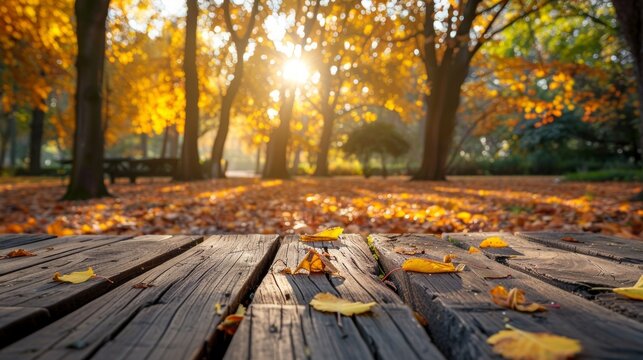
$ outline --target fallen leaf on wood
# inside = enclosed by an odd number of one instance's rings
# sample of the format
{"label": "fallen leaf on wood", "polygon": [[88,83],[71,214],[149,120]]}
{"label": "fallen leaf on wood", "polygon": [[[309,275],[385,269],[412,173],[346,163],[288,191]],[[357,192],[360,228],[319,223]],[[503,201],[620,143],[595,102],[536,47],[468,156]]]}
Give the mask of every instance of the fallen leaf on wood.
{"label": "fallen leaf on wood", "polygon": [[351,316],[357,314],[361,314],[370,311],[372,307],[376,305],[376,302],[365,303],[359,302],[351,302],[347,300],[339,298],[329,293],[317,293],[314,298],[311,300],[310,305],[315,309],[319,311],[336,313],[340,313],[347,316]]}
{"label": "fallen leaf on wood", "polygon": [[149,283],[142,282],[134,285],[131,287],[138,289],[145,289],[150,287],[154,287],[156,285]]}
{"label": "fallen leaf on wood", "polygon": [[21,257],[36,256],[36,254],[24,249],[18,249],[10,252],[5,256],[2,258],[12,258]]}
{"label": "fallen leaf on wood", "polygon": [[579,243],[581,241],[576,240],[575,238],[570,236],[565,236],[567,237],[563,237],[559,240],[563,241],[575,243]]}
{"label": "fallen leaf on wood", "polygon": [[507,359],[524,360],[561,360],[570,358],[579,353],[582,349],[580,342],[574,339],[548,333],[533,333],[521,330],[511,327],[511,330],[502,330],[487,339],[487,343],[493,346],[493,351]]}
{"label": "fallen leaf on wood", "polygon": [[342,227],[334,227],[322,231],[312,235],[301,235],[300,237],[301,241],[332,241],[337,240],[344,230]]}
{"label": "fallen leaf on wood", "polygon": [[215,305],[215,313],[218,315],[222,315],[222,306],[221,304],[217,302]]}
{"label": "fallen leaf on wood", "polygon": [[[297,274],[301,270],[306,270],[310,273],[328,273],[332,275],[338,275],[339,271],[328,259],[313,249],[310,249],[304,257],[298,266],[291,274]],[[285,268],[282,272],[287,273]]]}
{"label": "fallen leaf on wood", "polygon": [[626,297],[630,299],[639,300],[643,300],[643,276],[642,274],[638,281],[632,287],[628,287],[616,288],[612,289],[613,292]]}
{"label": "fallen leaf on wood", "polygon": [[496,304],[502,307],[523,312],[529,312],[546,311],[546,308],[540,304],[536,303],[527,303],[525,298],[524,291],[517,288],[513,288],[508,292],[502,285],[498,285],[490,290],[492,301]]}
{"label": "fallen leaf on wood", "polygon": [[54,275],[53,280],[59,282],[63,282],[76,284],[85,282],[92,278],[96,277],[96,275],[91,267],[87,267],[89,268],[85,271],[75,272],[68,274],[61,275],[58,271]]}
{"label": "fallen leaf on wood", "polygon": [[224,332],[229,335],[234,335],[238,328],[240,323],[243,319],[245,315],[246,309],[243,305],[240,304],[235,314],[230,315],[225,318],[217,327],[217,329]]}
{"label": "fallen leaf on wood", "polygon": [[406,271],[424,273],[452,273],[462,271],[462,267],[459,265],[457,269],[453,263],[446,263],[432,260],[424,258],[409,258],[402,264],[401,268]]}
{"label": "fallen leaf on wood", "polygon": [[418,312],[416,311],[413,312],[415,318],[418,322],[421,325],[425,327],[428,326],[428,322],[424,316]]}
{"label": "fallen leaf on wood", "polygon": [[417,254],[424,253],[424,251],[408,247],[396,247],[392,250],[395,252],[399,254],[408,255],[413,255]]}
{"label": "fallen leaf on wood", "polygon": [[453,259],[457,258],[455,254],[448,254],[443,257],[443,262],[446,263],[451,263]]}
{"label": "fallen leaf on wood", "polygon": [[471,254],[478,253],[481,251],[477,248],[472,246],[470,246],[468,250],[468,252]]}
{"label": "fallen leaf on wood", "polygon": [[496,248],[503,248],[508,246],[508,243],[504,241],[501,237],[496,236],[492,236],[492,237],[487,238],[480,243],[479,247],[482,248],[489,248],[487,247]]}

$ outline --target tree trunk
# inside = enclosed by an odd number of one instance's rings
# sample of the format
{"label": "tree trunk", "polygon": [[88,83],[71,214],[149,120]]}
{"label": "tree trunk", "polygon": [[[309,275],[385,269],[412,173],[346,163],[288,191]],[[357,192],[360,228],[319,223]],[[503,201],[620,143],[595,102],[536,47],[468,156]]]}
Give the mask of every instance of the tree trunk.
{"label": "tree trunk", "polygon": [[160,154],[160,158],[164,158],[166,157],[166,153],[168,146],[169,128],[170,127],[166,125],[163,135],[161,149]]}
{"label": "tree trunk", "polygon": [[199,97],[198,78],[196,60],[196,41],[198,10],[198,0],[187,0],[186,34],[185,43],[184,67],[185,79],[186,113],[185,119],[184,136],[176,179],[185,181],[198,180],[203,179],[203,175],[199,161],[198,146],[199,122],[199,112],[198,103]]}
{"label": "tree trunk", "polygon": [[8,134],[10,146],[9,159],[9,164],[10,168],[15,170],[17,161],[17,127],[15,115],[13,112],[8,119],[9,121]]}
{"label": "tree trunk", "polygon": [[383,178],[387,178],[388,174],[387,168],[386,165],[386,158],[385,153],[381,152],[383,153],[380,154],[381,158],[382,174]]}
{"label": "tree trunk", "polygon": [[329,176],[328,159],[334,124],[335,116],[334,112],[330,109],[326,109],[323,114],[323,124],[322,131],[320,139],[319,149],[314,176],[323,177]]}
{"label": "tree trunk", "polygon": [[294,149],[293,154],[293,159],[291,168],[290,173],[296,175],[298,174],[298,169],[300,164],[301,150],[299,147]]}
{"label": "tree trunk", "polygon": [[76,30],[78,53],[76,62],[77,74],[75,101],[76,123],[74,137],[72,170],[69,184],[64,199],[85,199],[101,197],[109,195],[104,183],[103,163],[104,159],[104,136],[102,120],[102,99],[101,94],[104,65],[106,21],[109,5],[109,0],[77,0],[75,4]]}
{"label": "tree trunk", "polygon": [[257,146],[256,157],[255,170],[255,174],[260,174],[261,172],[261,160],[262,144],[260,144]]}
{"label": "tree trunk", "polygon": [[140,136],[141,155],[143,159],[147,158],[148,156],[148,138],[147,134],[142,133]]}
{"label": "tree trunk", "polygon": [[280,119],[280,124],[276,129],[272,131],[268,145],[265,164],[263,174],[264,179],[289,179],[287,159],[287,148],[290,136],[290,123],[292,116],[296,90],[296,86],[289,86],[284,92],[284,96],[281,108],[279,113]]}
{"label": "tree trunk", "polygon": [[172,158],[178,158],[179,142],[179,136],[178,131],[175,126],[174,126],[170,128],[169,156]]}
{"label": "tree trunk", "polygon": [[36,175],[41,172],[41,153],[44,130],[44,120],[45,114],[43,110],[36,106],[32,111],[32,119],[30,133],[29,163],[29,174]]}
{"label": "tree trunk", "polygon": [[430,85],[430,94],[427,98],[427,109],[425,122],[424,145],[421,167],[412,179],[416,180],[426,180],[441,181],[446,180],[446,163],[453,138],[456,121],[456,115],[460,100],[460,91],[468,70],[468,64],[460,66],[445,64],[439,73],[435,75],[434,81]]}
{"label": "tree trunk", "polygon": [[[620,25],[622,34],[623,34],[634,59],[637,82],[639,105],[639,142],[638,146],[640,157],[643,158],[643,2],[635,0],[612,0]],[[640,191],[631,201],[643,201],[643,191]]]}

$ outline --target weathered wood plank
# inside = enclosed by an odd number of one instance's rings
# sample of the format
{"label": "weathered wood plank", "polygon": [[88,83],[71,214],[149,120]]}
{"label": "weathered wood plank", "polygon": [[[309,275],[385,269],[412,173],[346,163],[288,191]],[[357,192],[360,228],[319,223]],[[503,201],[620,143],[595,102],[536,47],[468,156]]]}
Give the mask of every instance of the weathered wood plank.
{"label": "weathered wood plank", "polygon": [[[184,253],[133,279],[48,326],[13,344],[0,351],[0,359],[24,359],[47,358],[84,359],[90,356],[94,359],[182,359],[206,356],[206,350],[214,346],[215,329],[219,322],[236,308],[258,282],[270,263],[278,245],[277,235],[222,235],[210,237],[202,243]],[[139,283],[155,285],[144,289],[132,288]],[[221,313],[217,314],[214,307],[217,303],[221,304]]]}
{"label": "weathered wood plank", "polygon": [[121,241],[132,237],[133,236],[93,235],[81,235],[77,236],[73,236],[52,238],[20,246],[20,248],[25,249],[37,255],[35,256],[11,258],[0,259],[0,276],[6,275],[14,271],[34,266],[47,266],[45,264],[50,261],[115,242]]}
{"label": "weathered wood plank", "polygon": [[643,302],[630,300],[612,293],[597,294],[589,289],[596,287],[625,287],[633,285],[641,275],[641,270],[635,265],[628,263],[621,263],[611,260],[549,247],[541,243],[531,242],[519,237],[506,233],[469,233],[467,234],[443,234],[442,237],[467,250],[470,246],[478,247],[483,240],[491,236],[499,236],[508,242],[509,247],[503,248],[486,248],[480,249],[487,257],[545,281],[555,286],[582,296],[591,300],[596,299],[598,303],[643,323]]}
{"label": "weathered wood plank", "polygon": [[371,315],[360,315],[353,318],[341,317],[341,328],[334,314],[322,313],[305,306],[289,305],[275,305],[257,304],[250,307],[248,315],[235,335],[225,356],[225,360],[242,359],[416,359],[427,359],[442,358],[427,339],[423,328],[417,322],[414,328],[409,327],[405,320],[410,314],[406,306],[389,304],[375,307]]}
{"label": "weathered wood plank", "polygon": [[5,307],[0,307],[0,324],[4,324],[0,329],[0,338],[2,342],[9,343],[14,341],[40,327],[46,324],[49,320],[49,315],[47,309],[37,308]]}
{"label": "weathered wood plank", "polygon": [[0,250],[10,249],[23,246],[32,243],[56,237],[54,235],[44,234],[0,234]]}
{"label": "weathered wood plank", "polygon": [[[637,240],[628,240],[606,235],[584,232],[518,232],[516,235],[545,245],[570,251],[604,258],[626,263],[638,264],[640,269],[643,269],[643,241]],[[579,242],[564,241],[560,239],[570,237]]]}
{"label": "weathered wood plank", "polygon": [[[0,306],[13,307],[45,308],[53,320],[70,312],[98,297],[127,280],[181,253],[202,241],[202,237],[192,236],[140,236],[132,239],[116,242],[49,261],[45,265],[18,270],[0,277]],[[85,270],[89,266],[93,267],[97,274],[110,278],[114,283],[99,279],[93,279],[81,284],[65,284],[52,281],[54,272],[66,273]],[[0,338],[0,346],[7,345]],[[0,323],[0,329],[6,325]]]}
{"label": "weathered wood plank", "polygon": [[[643,351],[640,347],[640,340],[643,336],[643,325],[582,298],[568,293],[537,279],[493,261],[482,254],[472,254],[444,240],[430,236],[391,236],[373,235],[374,244],[378,252],[381,265],[387,271],[399,268],[404,260],[409,257],[392,251],[397,246],[414,247],[425,252],[414,256],[431,258],[437,260],[450,253],[456,255],[456,262],[467,264],[465,271],[455,274],[425,274],[396,271],[390,277],[398,287],[402,297],[426,318],[429,324],[428,330],[435,344],[450,358],[465,359],[487,358],[495,356],[486,341],[489,336],[503,329],[507,323],[524,330],[538,332],[549,332],[577,339],[583,344],[583,358],[601,358],[638,359],[643,355]],[[544,313],[528,314],[500,308],[491,301],[488,291],[499,283],[509,288],[516,287],[525,290],[528,300],[544,304],[558,304]],[[501,279],[496,277],[512,275]]]}
{"label": "weathered wood plank", "polygon": [[[251,358],[256,359],[273,358],[396,358],[413,359],[442,357],[408,307],[404,306],[400,298],[377,278],[378,267],[364,239],[357,235],[342,235],[338,241],[324,242],[300,242],[298,236],[290,236],[285,239],[276,255],[272,270],[262,281],[253,298],[252,318],[235,336],[226,354],[226,358]],[[342,317],[342,328],[338,327],[336,315],[324,314],[312,309],[307,305],[318,292],[328,292],[347,300],[378,303],[372,314],[349,317]],[[294,270],[311,247],[321,253],[328,252],[332,263],[338,268],[341,278],[324,274],[296,275],[284,275],[278,271],[287,266]]]}

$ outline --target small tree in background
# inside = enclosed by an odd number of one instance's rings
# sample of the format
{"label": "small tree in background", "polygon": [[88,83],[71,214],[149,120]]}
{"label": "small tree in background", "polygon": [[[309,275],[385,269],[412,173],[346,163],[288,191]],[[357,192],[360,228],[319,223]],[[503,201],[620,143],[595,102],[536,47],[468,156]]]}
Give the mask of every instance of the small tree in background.
{"label": "small tree in background", "polygon": [[374,154],[378,154],[381,160],[382,172],[383,177],[387,176],[386,160],[388,155],[396,158],[408,152],[410,148],[410,144],[395,128],[392,124],[378,121],[366,124],[350,133],[347,142],[343,145],[343,150],[348,154],[357,156],[362,165],[364,175],[369,178],[370,172],[368,165],[371,158]]}

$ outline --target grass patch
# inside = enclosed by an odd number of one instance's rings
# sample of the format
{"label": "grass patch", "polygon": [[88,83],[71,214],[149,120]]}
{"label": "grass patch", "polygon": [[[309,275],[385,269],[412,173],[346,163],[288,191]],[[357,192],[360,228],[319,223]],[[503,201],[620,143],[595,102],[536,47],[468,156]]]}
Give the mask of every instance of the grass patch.
{"label": "grass patch", "polygon": [[610,181],[633,182],[643,182],[643,169],[610,169],[608,170],[601,170],[597,171],[573,173],[565,175],[565,180],[570,181],[578,181],[601,182]]}

